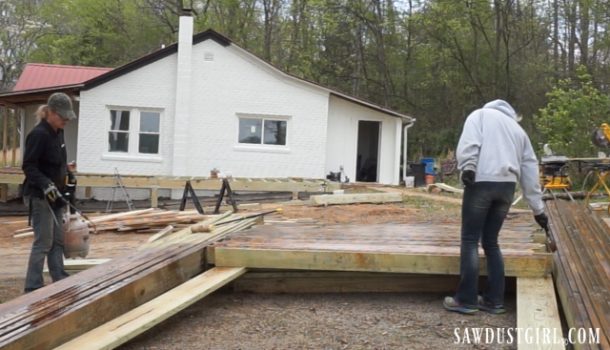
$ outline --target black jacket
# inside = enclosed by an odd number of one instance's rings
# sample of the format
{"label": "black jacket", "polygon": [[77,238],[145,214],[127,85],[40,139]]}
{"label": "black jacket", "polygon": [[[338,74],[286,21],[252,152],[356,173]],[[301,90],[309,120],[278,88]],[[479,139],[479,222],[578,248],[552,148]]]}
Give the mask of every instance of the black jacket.
{"label": "black jacket", "polygon": [[41,120],[41,122],[33,128],[31,132],[27,135],[22,168],[26,177],[23,190],[24,196],[32,196],[40,198],[44,198],[44,191],[52,181],[62,194],[65,192],[65,187],[67,171],[67,158],[63,132],[60,128],[56,133],[46,120]]}

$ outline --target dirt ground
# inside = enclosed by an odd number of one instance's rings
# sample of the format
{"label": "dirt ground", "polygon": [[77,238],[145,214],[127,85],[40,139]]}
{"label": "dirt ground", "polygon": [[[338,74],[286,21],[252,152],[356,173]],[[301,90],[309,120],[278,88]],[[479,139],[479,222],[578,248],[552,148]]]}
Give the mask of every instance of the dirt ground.
{"label": "dirt ground", "polygon": [[[515,345],[500,344],[484,345],[463,345],[454,343],[461,338],[466,327],[489,327],[493,328],[516,327],[516,307],[514,295],[508,295],[506,302],[508,313],[503,315],[491,315],[481,312],[473,316],[464,316],[447,312],[441,306],[443,294],[419,293],[367,293],[323,294],[261,294],[235,293],[224,289],[209,296],[123,346],[121,349],[442,349],[465,348],[488,349],[514,349]],[[412,197],[403,203],[379,205],[367,204],[329,207],[283,206],[283,213],[266,218],[270,220],[314,220],[323,224],[427,223],[434,224],[459,223],[460,206],[454,197],[439,201],[435,196]],[[26,226],[24,217],[0,217],[0,303],[19,296],[22,291],[27,260],[32,238],[12,238],[14,230]],[[149,234],[104,234],[92,236],[90,258],[110,258],[127,253],[148,239]],[[510,214],[508,220],[521,223],[533,221],[530,214]]]}

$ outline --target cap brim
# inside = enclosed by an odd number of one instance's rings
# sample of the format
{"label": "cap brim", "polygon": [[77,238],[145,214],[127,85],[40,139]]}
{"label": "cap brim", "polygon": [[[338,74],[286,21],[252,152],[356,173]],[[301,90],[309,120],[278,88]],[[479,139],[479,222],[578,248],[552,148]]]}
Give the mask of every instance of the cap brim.
{"label": "cap brim", "polygon": [[68,121],[77,119],[76,115],[75,114],[72,110],[70,110],[65,113],[66,114],[61,116],[62,118],[63,119]]}

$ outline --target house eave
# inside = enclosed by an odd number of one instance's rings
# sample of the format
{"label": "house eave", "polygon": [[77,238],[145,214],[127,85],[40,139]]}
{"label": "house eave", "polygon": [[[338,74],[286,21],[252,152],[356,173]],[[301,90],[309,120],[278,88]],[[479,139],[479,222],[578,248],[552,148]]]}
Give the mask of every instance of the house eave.
{"label": "house eave", "polygon": [[78,93],[82,88],[84,84],[69,84],[71,85],[56,86],[37,89],[5,92],[6,93],[0,93],[0,105],[15,105],[33,103],[44,103],[50,94],[56,92],[64,92],[72,94]]}

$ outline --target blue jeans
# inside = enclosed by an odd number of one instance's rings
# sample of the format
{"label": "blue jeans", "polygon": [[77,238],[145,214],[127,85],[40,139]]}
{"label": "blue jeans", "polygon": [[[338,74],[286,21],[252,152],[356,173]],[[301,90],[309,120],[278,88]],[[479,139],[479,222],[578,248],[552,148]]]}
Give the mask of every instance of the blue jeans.
{"label": "blue jeans", "polygon": [[53,282],[60,280],[69,276],[65,271],[63,261],[64,235],[62,224],[62,219],[63,209],[59,208],[51,209],[46,199],[32,198],[31,201],[32,224],[34,232],[34,240],[29,258],[25,286],[25,291],[28,292],[40,288],[44,286],[43,275],[43,269],[45,258],[47,259],[48,268]]}
{"label": "blue jeans", "polygon": [[503,305],[505,286],[504,263],[498,243],[498,235],[512,202],[516,184],[512,182],[478,182],[465,188],[462,206],[462,213],[460,271],[460,280],[455,297],[459,303],[468,306],[477,306],[479,267],[478,243],[481,239],[487,262],[487,288],[483,294],[485,300],[496,305]]}

